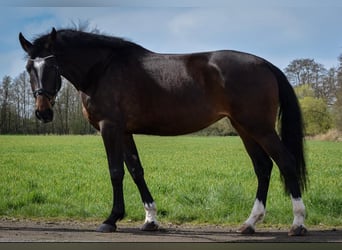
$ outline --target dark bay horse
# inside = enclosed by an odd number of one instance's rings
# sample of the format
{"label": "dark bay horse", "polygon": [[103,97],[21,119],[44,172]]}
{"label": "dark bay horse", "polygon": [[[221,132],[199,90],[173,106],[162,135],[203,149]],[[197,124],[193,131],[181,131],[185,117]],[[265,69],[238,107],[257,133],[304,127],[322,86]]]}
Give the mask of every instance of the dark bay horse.
{"label": "dark bay horse", "polygon": [[[19,39],[22,47],[28,55],[27,69],[36,101],[36,117],[43,122],[50,122],[53,118],[52,108],[61,84],[61,75],[70,81],[81,94],[84,115],[95,128],[99,130],[102,136],[107,155],[113,192],[113,206],[110,215],[97,230],[101,232],[112,232],[116,230],[116,222],[123,218],[125,211],[123,193],[124,162],[137,186],[146,212],[146,218],[142,230],[158,230],[156,205],[145,182],[143,170],[132,134],[169,135],[179,135],[193,132],[202,129],[224,117],[228,117],[241,138],[253,164],[258,181],[258,185],[255,202],[250,215],[238,231],[245,234],[254,233],[256,223],[264,218],[273,159],[279,168],[286,190],[291,196],[294,218],[289,235],[303,235],[307,231],[304,225],[305,208],[301,195],[306,185],[306,170],[303,146],[302,116],[295,93],[284,74],[276,67],[267,61],[254,55],[230,50],[187,54],[157,54],[134,43],[119,38],[67,29],[57,31],[53,28],[50,33],[40,36],[31,43],[20,32]],[[274,127],[278,116],[281,127],[279,137]]]}

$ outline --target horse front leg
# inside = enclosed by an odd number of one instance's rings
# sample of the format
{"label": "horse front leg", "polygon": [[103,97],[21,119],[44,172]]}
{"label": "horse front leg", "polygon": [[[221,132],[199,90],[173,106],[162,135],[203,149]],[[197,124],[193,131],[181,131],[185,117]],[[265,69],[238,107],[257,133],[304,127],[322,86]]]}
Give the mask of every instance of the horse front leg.
{"label": "horse front leg", "polygon": [[157,210],[156,205],[148,188],[144,178],[144,171],[139,158],[137,149],[132,134],[127,134],[124,138],[124,160],[129,171],[133,179],[139,190],[144,207],[145,211],[145,222],[141,229],[141,230],[146,231],[153,231],[158,230],[159,226],[156,218],[157,214]]}
{"label": "horse front leg", "polygon": [[123,192],[123,179],[124,175],[123,152],[123,132],[121,128],[120,124],[118,124],[106,121],[102,121],[100,124],[100,129],[104,144],[107,156],[112,187],[113,189],[113,204],[111,213],[109,217],[98,227],[96,231],[101,232],[112,232],[116,231],[116,222],[124,217],[125,212]]}

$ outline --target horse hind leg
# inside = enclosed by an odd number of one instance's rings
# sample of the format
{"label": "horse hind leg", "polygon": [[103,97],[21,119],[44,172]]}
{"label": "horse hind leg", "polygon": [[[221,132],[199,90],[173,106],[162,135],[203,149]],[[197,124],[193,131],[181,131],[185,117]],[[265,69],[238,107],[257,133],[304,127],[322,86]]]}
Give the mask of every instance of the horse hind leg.
{"label": "horse hind leg", "polygon": [[141,229],[141,230],[146,231],[154,231],[158,230],[159,226],[157,219],[157,210],[156,205],[151,195],[144,178],[144,171],[139,158],[137,149],[132,135],[126,135],[124,139],[124,160],[129,171],[133,179],[139,190],[144,207],[145,211],[145,222]]}
{"label": "horse hind leg", "polygon": [[289,236],[297,236],[304,235],[308,232],[304,225],[305,215],[305,206],[302,200],[301,195],[301,191],[298,177],[296,173],[296,163],[294,158],[292,154],[287,150],[285,146],[281,141],[279,137],[274,130],[270,133],[260,136],[256,137],[259,143],[270,156],[276,163],[284,179],[286,190],[288,190],[290,194],[292,202],[294,218],[292,226],[289,232]]}
{"label": "horse hind leg", "polygon": [[258,181],[258,186],[256,196],[252,210],[249,217],[244,223],[237,231],[238,232],[244,234],[252,234],[255,232],[255,228],[256,224],[264,219],[266,211],[266,206],[267,196],[273,164],[270,158],[264,150],[251,137],[244,133],[244,131],[234,124],[237,131],[238,131],[246,149],[252,161],[253,165]]}

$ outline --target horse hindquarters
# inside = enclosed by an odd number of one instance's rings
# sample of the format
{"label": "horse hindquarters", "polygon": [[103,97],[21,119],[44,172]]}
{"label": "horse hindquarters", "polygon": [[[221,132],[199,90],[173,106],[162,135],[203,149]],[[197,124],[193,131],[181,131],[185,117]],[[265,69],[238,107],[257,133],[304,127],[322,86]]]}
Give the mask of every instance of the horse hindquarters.
{"label": "horse hindquarters", "polygon": [[269,185],[272,167],[272,162],[269,157],[273,159],[279,168],[280,172],[284,179],[286,187],[288,188],[291,195],[293,206],[294,220],[289,235],[302,235],[306,233],[304,225],[305,207],[301,199],[301,192],[295,166],[296,164],[295,159],[291,153],[286,148],[274,130],[266,134],[253,134],[253,136],[247,135],[244,132],[243,126],[235,126],[240,133],[240,135],[243,141],[247,151],[253,163],[254,169],[258,179],[258,187],[256,197],[253,208],[249,217],[238,231],[245,234],[254,233],[256,223],[264,218],[267,198],[267,194]]}
{"label": "horse hindquarters", "polygon": [[[250,217],[247,221],[251,226],[252,230],[243,229],[243,231],[254,231],[254,225],[265,209],[271,164],[266,155],[272,158],[278,166],[284,181],[286,189],[291,195],[293,207],[294,219],[292,227],[289,235],[303,235],[306,231],[304,225],[305,207],[301,199],[301,192],[302,188],[305,184],[305,163],[303,155],[302,134],[301,116],[298,103],[293,90],[286,79],[280,71],[276,67],[265,64],[261,72],[268,73],[265,77],[259,78],[263,74],[259,74],[255,81],[255,86],[261,87],[259,91],[255,91],[249,100],[245,95],[242,102],[234,104],[240,109],[231,115],[231,119],[235,125],[243,140],[247,150],[253,162],[258,179],[259,184],[258,188],[257,199],[254,206]],[[280,139],[275,130],[275,107],[278,107],[278,101],[274,102],[274,96],[278,97],[278,92],[281,110],[282,139]],[[266,92],[273,88],[275,90],[267,95]],[[250,219],[254,216],[257,219]]]}

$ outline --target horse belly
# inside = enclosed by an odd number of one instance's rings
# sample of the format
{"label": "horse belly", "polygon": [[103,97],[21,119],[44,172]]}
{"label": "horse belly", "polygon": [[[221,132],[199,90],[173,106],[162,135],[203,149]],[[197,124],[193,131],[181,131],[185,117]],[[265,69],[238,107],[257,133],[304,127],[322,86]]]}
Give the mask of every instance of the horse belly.
{"label": "horse belly", "polygon": [[186,134],[195,132],[205,128],[220,119],[224,116],[212,110],[198,108],[190,109],[184,107],[180,109],[173,107],[172,111],[163,108],[157,111],[151,111],[147,113],[143,116],[139,116],[139,121],[135,120],[127,123],[128,130],[132,133],[139,134],[162,135],[169,136]]}
{"label": "horse belly", "polygon": [[140,84],[134,84],[125,92],[130,93],[125,100],[127,127],[131,132],[136,133],[160,135],[177,135],[191,133],[207,127],[219,119],[223,117],[222,112],[224,105],[223,99],[225,99],[221,74],[216,65],[209,63],[210,54],[203,53],[189,56],[155,55],[145,58],[143,63],[144,75],[138,79],[131,82],[139,82]]}

